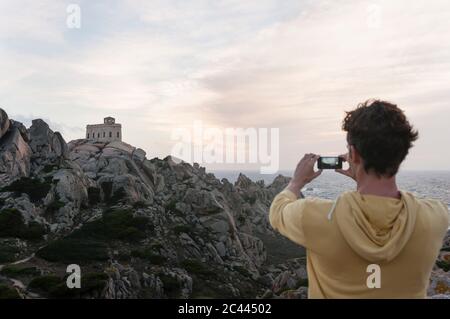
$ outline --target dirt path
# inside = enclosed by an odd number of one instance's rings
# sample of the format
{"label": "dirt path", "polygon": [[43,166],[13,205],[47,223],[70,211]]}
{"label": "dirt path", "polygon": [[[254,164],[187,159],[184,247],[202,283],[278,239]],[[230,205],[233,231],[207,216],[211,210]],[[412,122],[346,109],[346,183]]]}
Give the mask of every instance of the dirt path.
{"label": "dirt path", "polygon": [[[12,284],[12,285],[23,299],[37,298],[41,298],[38,294],[32,293],[27,291],[25,286],[23,282],[17,279],[8,277],[8,279]],[[19,265],[27,262],[33,258],[35,257],[35,253],[34,253],[29,256],[23,259],[10,263],[2,265],[0,265],[0,271],[5,267],[10,266]]]}

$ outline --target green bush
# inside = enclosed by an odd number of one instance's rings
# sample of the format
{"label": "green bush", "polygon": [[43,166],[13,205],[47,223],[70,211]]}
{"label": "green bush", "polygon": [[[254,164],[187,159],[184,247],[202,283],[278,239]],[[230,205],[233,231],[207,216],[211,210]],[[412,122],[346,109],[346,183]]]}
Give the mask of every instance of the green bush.
{"label": "green bush", "polygon": [[42,258],[51,261],[67,262],[69,263],[77,261],[99,261],[108,260],[107,249],[112,240],[118,240],[132,242],[136,242],[146,237],[145,230],[149,228],[148,218],[142,217],[134,217],[131,211],[125,210],[109,210],[104,212],[102,218],[85,224],[80,228],[65,238],[60,239],[55,241],[44,248],[38,251],[37,255]]}
{"label": "green bush", "polygon": [[228,295],[223,291],[217,289],[218,284],[209,280],[206,280],[202,278],[196,278],[193,282],[192,293],[191,298],[200,299],[205,299],[214,298],[218,299],[231,298],[236,298],[232,295]]}
{"label": "green bush", "polygon": [[5,209],[0,212],[0,237],[19,237],[23,230],[26,226],[24,222],[22,214],[16,209]]}
{"label": "green bush", "polygon": [[153,252],[154,251],[150,248],[143,248],[145,249],[135,250],[131,251],[131,256],[134,257],[146,260],[155,265],[161,265],[165,263],[166,262],[166,258],[165,257]]}
{"label": "green bush", "polygon": [[82,226],[79,230],[75,231],[70,237],[75,238],[93,238],[98,240],[107,241],[114,239],[133,242],[138,241],[146,237],[145,230],[149,228],[149,222],[148,218],[142,217],[134,217],[131,211],[119,209],[120,210],[108,210],[103,213],[102,218],[86,224]]}
{"label": "green bush", "polygon": [[444,270],[446,272],[448,272],[450,269],[450,263],[445,261],[438,260],[437,262],[436,260],[436,265],[440,268]]}
{"label": "green bush", "polygon": [[66,283],[66,277],[63,282],[51,288],[48,293],[51,298],[62,298],[66,299],[71,298],[81,298],[84,294],[91,293],[95,291],[99,291],[103,289],[106,285],[109,277],[104,273],[88,273],[84,275],[81,273],[81,287],[77,288],[69,289]]}
{"label": "green bush", "polygon": [[109,202],[112,194],[113,184],[112,182],[103,182],[101,185],[102,190],[104,195],[104,198],[106,202]]}
{"label": "green bush", "polygon": [[100,185],[103,191],[105,202],[110,205],[114,205],[117,204],[125,199],[127,195],[124,188],[122,187],[117,190],[113,193],[113,182],[104,182]]}
{"label": "green bush", "polygon": [[165,205],[165,208],[168,210],[172,211],[176,211],[176,206],[177,200],[174,199],[172,200]]}
{"label": "green bush", "polygon": [[299,279],[297,282],[297,288],[302,287],[308,287],[309,285],[308,278],[303,278],[305,279]]}
{"label": "green bush", "polygon": [[243,276],[248,277],[252,277],[252,274],[244,267],[240,266],[236,266],[232,268],[235,270]]}
{"label": "green bush", "polygon": [[20,251],[17,247],[13,247],[4,245],[0,245],[0,263],[6,263],[14,261],[16,258],[16,253],[17,255]]}
{"label": "green bush", "polygon": [[125,250],[121,251],[120,250],[118,254],[117,255],[117,259],[122,262],[130,262],[131,260],[130,252]]}
{"label": "green bush", "polygon": [[135,217],[131,211],[119,209],[119,210],[108,211],[104,212],[101,220],[103,228],[103,234],[105,238],[110,239],[135,240],[139,240],[146,237],[144,231],[148,228],[149,222],[148,218],[142,217]]}
{"label": "green bush", "polygon": [[16,289],[8,287],[7,285],[1,284],[0,285],[0,299],[20,299],[20,296],[16,290]]}
{"label": "green bush", "polygon": [[45,228],[41,225],[35,222],[30,222],[27,226],[24,222],[23,216],[18,210],[14,209],[5,209],[0,212],[0,237],[6,238],[11,237],[33,240],[41,240],[45,232]]}
{"label": "green bush", "polygon": [[141,201],[138,201],[134,203],[133,206],[134,209],[147,208],[148,206],[145,202]]}
{"label": "green bush", "polygon": [[15,181],[11,184],[1,189],[1,192],[8,192],[23,193],[27,194],[32,202],[37,202],[41,200],[46,197],[51,188],[51,184],[47,181],[41,182],[39,179],[24,177],[20,179]]}
{"label": "green bush", "polygon": [[82,275],[81,288],[80,288],[81,293],[84,293],[93,291],[98,290],[102,290],[106,285],[109,278],[107,274],[98,272],[96,273],[88,273],[84,275]]}
{"label": "green bush", "polygon": [[67,264],[85,262],[104,261],[108,259],[107,246],[103,243],[94,240],[73,238],[66,237],[55,241],[40,250],[35,254],[39,257],[49,261],[67,263]]}
{"label": "green bush", "polygon": [[53,202],[49,204],[46,208],[46,213],[49,214],[53,215],[55,213],[61,208],[65,206],[65,205],[62,201],[58,200],[54,200]]}
{"label": "green bush", "polygon": [[176,199],[172,199],[171,201],[164,206],[166,210],[171,212],[178,216],[184,216],[185,214],[180,210],[176,207],[176,204],[180,201]]}
{"label": "green bush", "polygon": [[57,167],[59,166],[55,165],[48,164],[44,166],[43,171],[45,173],[49,173],[53,171],[53,170],[59,168]]}
{"label": "green bush", "polygon": [[52,275],[46,275],[44,276],[40,276],[32,279],[29,284],[27,288],[37,291],[44,292],[48,292],[55,287],[64,281],[60,278],[56,276]]}
{"label": "green bush", "polygon": [[31,289],[43,293],[52,298],[81,298],[82,295],[104,289],[107,283],[109,277],[104,273],[88,273],[84,275],[81,273],[81,288],[68,289],[66,282],[67,277],[61,278],[53,275],[41,276],[33,279],[27,287]]}
{"label": "green bush", "polygon": [[50,288],[46,293],[46,294],[49,298],[60,299],[70,299],[79,298],[80,292],[78,288],[74,288],[70,289],[67,286],[65,278],[64,280],[63,278],[62,282]]}
{"label": "green bush", "polygon": [[40,271],[35,267],[23,267],[12,265],[3,268],[0,272],[2,275],[10,277],[18,277],[35,276],[40,274]]}
{"label": "green bush", "polygon": [[159,251],[159,250],[163,249],[163,245],[159,242],[154,242],[150,244],[150,248],[155,251],[155,250]]}
{"label": "green bush", "polygon": [[122,187],[120,188],[114,192],[107,202],[110,205],[115,205],[125,200],[127,196],[127,194],[124,188]]}
{"label": "green bush", "polygon": [[23,232],[21,236],[21,238],[30,240],[34,241],[35,240],[41,240],[45,234],[46,232],[45,227],[40,224],[36,222],[33,221],[28,224],[28,226]]}
{"label": "green bush", "polygon": [[89,187],[88,190],[88,200],[90,205],[93,206],[98,205],[101,201],[101,193],[99,188],[95,187]]}
{"label": "green bush", "polygon": [[47,184],[52,185],[50,184],[55,184],[55,186],[58,182],[58,180],[54,180],[53,177],[54,176],[49,175],[51,176],[48,176],[44,177],[44,182]]}
{"label": "green bush", "polygon": [[67,299],[72,298],[76,298],[80,292],[78,288],[71,289],[67,288],[66,279],[53,276],[44,276],[33,279],[30,283],[29,288],[51,298],[62,298]]}
{"label": "green bush", "polygon": [[211,270],[203,263],[197,260],[193,259],[187,259],[183,261],[182,260],[181,265],[184,269],[185,268],[188,273],[206,277],[215,275],[215,273]]}
{"label": "green bush", "polygon": [[180,289],[180,284],[175,277],[160,273],[158,276],[162,282],[164,287],[164,291],[166,295],[170,298],[176,298]]}

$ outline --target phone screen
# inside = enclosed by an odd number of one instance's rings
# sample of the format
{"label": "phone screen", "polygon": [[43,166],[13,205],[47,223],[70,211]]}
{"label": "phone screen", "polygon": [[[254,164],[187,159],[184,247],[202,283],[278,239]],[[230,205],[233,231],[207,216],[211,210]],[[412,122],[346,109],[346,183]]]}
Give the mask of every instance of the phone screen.
{"label": "phone screen", "polygon": [[338,157],[320,157],[318,160],[318,168],[321,169],[342,169],[342,159]]}

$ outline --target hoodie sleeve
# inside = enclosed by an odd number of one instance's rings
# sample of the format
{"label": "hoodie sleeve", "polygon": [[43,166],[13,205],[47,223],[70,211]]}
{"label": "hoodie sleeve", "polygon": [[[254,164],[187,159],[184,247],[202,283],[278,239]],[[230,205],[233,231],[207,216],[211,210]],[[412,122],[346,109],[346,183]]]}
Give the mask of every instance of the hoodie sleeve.
{"label": "hoodie sleeve", "polygon": [[[319,218],[324,215],[325,217],[324,210],[331,208],[333,201],[312,198],[302,199],[297,199],[297,196],[289,190],[285,189],[275,197],[270,207],[269,218],[271,226],[283,235],[296,243],[305,247],[308,246],[305,233],[309,232],[305,228],[304,217],[307,214],[314,214]],[[325,223],[326,218],[323,219]]]}

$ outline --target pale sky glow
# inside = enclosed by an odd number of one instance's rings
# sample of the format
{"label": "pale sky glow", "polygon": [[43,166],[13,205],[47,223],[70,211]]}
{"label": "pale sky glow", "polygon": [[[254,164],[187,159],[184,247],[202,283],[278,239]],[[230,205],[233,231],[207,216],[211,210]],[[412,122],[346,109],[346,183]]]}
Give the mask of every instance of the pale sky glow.
{"label": "pale sky glow", "polygon": [[[404,169],[425,169],[450,170],[450,37],[450,2],[446,0],[389,1],[385,0],[364,1],[358,0],[331,1],[311,0],[284,1],[270,0],[241,1],[97,0],[82,1],[40,0],[1,0],[0,5],[0,105],[11,117],[29,125],[32,118],[44,118],[53,129],[61,131],[67,141],[83,137],[86,124],[101,123],[104,116],[114,116],[123,126],[125,141],[146,150],[148,158],[168,156],[172,147],[171,132],[179,126],[191,127],[194,121],[201,120],[205,126],[244,128],[280,128],[280,169],[291,169],[303,153],[314,152],[326,155],[336,155],[345,151],[345,135],[339,130],[345,112],[368,98],[381,98],[397,103],[419,130],[420,138],[405,164]],[[78,3],[81,9],[81,29],[69,29],[66,25],[66,8],[71,3]],[[242,169],[228,165],[225,169]]]}

